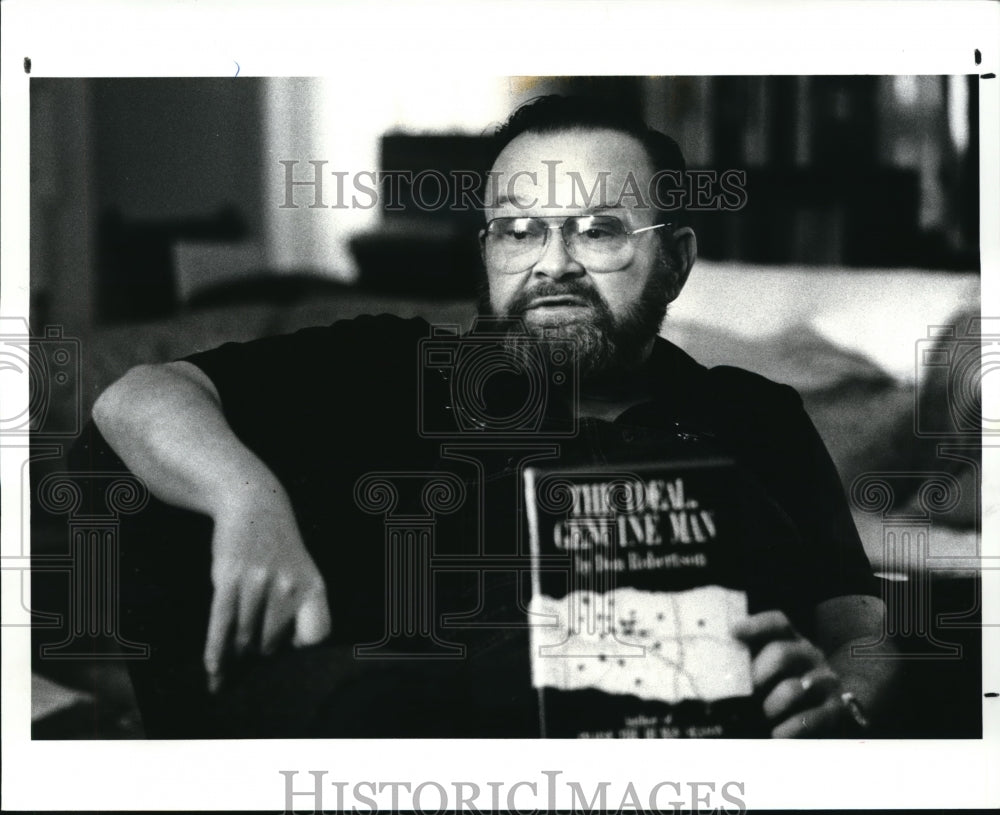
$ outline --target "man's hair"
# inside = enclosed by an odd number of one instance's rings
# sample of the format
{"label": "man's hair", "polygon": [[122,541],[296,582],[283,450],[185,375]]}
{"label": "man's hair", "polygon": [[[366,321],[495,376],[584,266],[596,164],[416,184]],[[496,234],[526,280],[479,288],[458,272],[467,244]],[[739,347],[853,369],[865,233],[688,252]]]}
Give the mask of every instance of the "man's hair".
{"label": "man's hair", "polygon": [[[673,171],[679,181],[686,169],[684,157],[676,141],[669,136],[648,126],[635,111],[613,100],[579,96],[546,95],[529,100],[514,111],[507,120],[496,129],[493,139],[493,162],[504,148],[517,137],[525,133],[545,134],[575,130],[608,129],[631,136],[641,143],[649,158],[654,172]],[[658,222],[671,222],[677,226],[686,223],[686,211],[681,207],[669,210],[660,210]],[[665,176],[657,185],[659,201],[670,200],[669,191],[683,185]]]}

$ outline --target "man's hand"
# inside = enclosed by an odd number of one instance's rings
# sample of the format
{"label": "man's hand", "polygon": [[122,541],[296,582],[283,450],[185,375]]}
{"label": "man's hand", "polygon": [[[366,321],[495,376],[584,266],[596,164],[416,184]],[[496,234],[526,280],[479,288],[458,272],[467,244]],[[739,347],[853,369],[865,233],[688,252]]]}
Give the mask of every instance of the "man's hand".
{"label": "man's hand", "polygon": [[324,582],[302,541],[290,503],[281,489],[259,494],[255,491],[230,504],[216,516],[212,545],[212,578],[214,590],[204,657],[210,690],[214,692],[221,686],[226,665],[233,659],[249,653],[271,654],[293,634],[292,643],[297,647],[319,643],[330,634],[331,624]]}
{"label": "man's hand", "polygon": [[752,677],[756,691],[763,699],[763,711],[773,725],[772,736],[776,738],[828,736],[839,732],[854,719],[842,697],[845,691],[840,677],[830,666],[824,653],[795,630],[783,612],[767,611],[749,617],[733,626],[733,634],[748,645],[753,656]]}

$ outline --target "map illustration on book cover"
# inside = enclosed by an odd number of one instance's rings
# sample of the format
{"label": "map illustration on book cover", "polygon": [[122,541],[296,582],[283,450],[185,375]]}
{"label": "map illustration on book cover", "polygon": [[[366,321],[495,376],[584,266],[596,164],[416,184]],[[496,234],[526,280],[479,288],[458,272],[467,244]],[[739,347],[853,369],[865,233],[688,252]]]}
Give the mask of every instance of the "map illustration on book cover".
{"label": "map illustration on book cover", "polygon": [[528,468],[525,473],[526,505],[532,554],[531,647],[532,681],[540,696],[542,736],[552,738],[658,738],[766,736],[758,701],[753,700],[749,650],[729,633],[731,623],[747,615],[747,594],[742,586],[744,546],[734,465],[727,459],[565,469]]}

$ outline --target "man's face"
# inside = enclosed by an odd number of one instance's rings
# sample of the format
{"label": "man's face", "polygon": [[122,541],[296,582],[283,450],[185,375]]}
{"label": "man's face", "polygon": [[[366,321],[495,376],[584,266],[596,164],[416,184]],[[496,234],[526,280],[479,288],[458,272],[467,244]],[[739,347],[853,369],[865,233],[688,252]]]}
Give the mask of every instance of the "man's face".
{"label": "man's face", "polygon": [[[586,374],[605,374],[610,368],[637,363],[659,329],[668,301],[676,295],[671,282],[672,273],[662,249],[662,229],[643,231],[628,238],[631,248],[626,262],[617,269],[587,268],[587,260],[571,255],[557,230],[550,231],[542,252],[529,266],[499,262],[496,254],[484,250],[491,312],[501,316],[520,317],[532,334],[552,333],[577,340],[582,371]],[[595,214],[616,216],[629,232],[656,224],[657,211],[621,191],[635,189],[645,195],[654,170],[642,144],[629,135],[610,130],[578,129],[545,134],[525,133],[514,139],[498,156],[491,175],[486,219],[537,217],[556,227],[570,216]],[[587,194],[596,189],[591,201]]]}

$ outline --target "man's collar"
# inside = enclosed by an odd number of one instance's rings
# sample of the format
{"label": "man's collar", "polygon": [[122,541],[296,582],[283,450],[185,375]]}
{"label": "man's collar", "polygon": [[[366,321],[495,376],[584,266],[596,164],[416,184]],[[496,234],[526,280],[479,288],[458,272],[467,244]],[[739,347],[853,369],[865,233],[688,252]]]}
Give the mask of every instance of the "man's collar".
{"label": "man's collar", "polygon": [[650,355],[647,361],[646,366],[655,398],[673,400],[685,394],[691,395],[701,387],[707,368],[696,361],[682,349],[662,337],[657,337]]}
{"label": "man's collar", "polygon": [[647,380],[651,399],[627,410],[617,419],[618,423],[664,427],[671,426],[692,436],[713,435],[706,423],[706,416],[712,406],[706,404],[706,377],[708,369],[696,361],[682,349],[665,339],[658,337],[644,366],[643,373]]}

